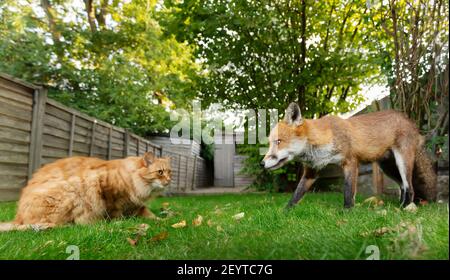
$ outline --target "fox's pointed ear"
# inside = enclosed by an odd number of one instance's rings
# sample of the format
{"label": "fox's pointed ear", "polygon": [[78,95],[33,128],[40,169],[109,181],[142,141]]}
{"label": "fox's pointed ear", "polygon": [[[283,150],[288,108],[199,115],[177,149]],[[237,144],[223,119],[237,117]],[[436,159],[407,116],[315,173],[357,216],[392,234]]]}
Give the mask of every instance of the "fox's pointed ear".
{"label": "fox's pointed ear", "polygon": [[153,163],[155,159],[155,157],[153,153],[151,152],[146,152],[143,156],[142,161],[144,166],[147,167]]}
{"label": "fox's pointed ear", "polygon": [[291,102],[285,112],[284,121],[288,124],[297,126],[302,124],[303,123],[303,119],[301,115],[300,109],[298,105],[296,103],[292,102],[292,104]]}

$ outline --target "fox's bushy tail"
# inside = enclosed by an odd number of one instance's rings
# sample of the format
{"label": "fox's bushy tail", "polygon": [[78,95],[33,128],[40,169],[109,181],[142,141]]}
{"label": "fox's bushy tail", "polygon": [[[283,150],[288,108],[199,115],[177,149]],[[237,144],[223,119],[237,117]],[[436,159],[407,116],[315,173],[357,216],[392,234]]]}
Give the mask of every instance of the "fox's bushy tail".
{"label": "fox's bushy tail", "polygon": [[433,161],[429,155],[428,155],[424,145],[420,145],[416,151],[414,167],[413,174],[413,184],[415,195],[415,200],[419,199],[423,199],[429,201],[436,201],[437,197],[437,175],[436,171],[434,167]]}

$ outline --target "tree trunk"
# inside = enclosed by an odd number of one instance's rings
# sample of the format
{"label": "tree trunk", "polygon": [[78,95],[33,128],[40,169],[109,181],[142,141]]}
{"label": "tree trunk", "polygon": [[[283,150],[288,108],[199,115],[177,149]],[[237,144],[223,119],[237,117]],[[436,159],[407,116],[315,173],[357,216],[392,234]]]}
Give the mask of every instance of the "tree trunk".
{"label": "tree trunk", "polygon": [[93,33],[97,31],[97,28],[95,20],[96,17],[93,2],[92,0],[84,0],[85,4],[85,7],[87,15],[88,21],[90,28]]}
{"label": "tree trunk", "polygon": [[96,19],[99,26],[100,27],[104,28],[106,23],[105,19],[106,13],[107,15],[107,11],[108,1],[106,0],[101,0],[101,4],[99,13],[97,14],[95,14]]}
{"label": "tree trunk", "polygon": [[46,14],[48,21],[49,28],[53,39],[54,43],[59,43],[61,35],[57,27],[55,17],[56,19],[56,14],[49,0],[41,0],[41,5]]}
{"label": "tree trunk", "polygon": [[[301,10],[300,14],[301,18],[300,30],[301,34],[300,53],[300,74],[304,71],[306,59],[306,4],[306,0],[302,0],[301,3]],[[301,81],[301,83],[298,87],[298,102],[301,109],[302,110],[306,109],[305,108],[305,94],[306,90],[305,81]]]}
{"label": "tree trunk", "polygon": [[56,12],[53,8],[49,0],[41,0],[41,5],[45,13],[48,20],[48,24],[49,30],[50,31],[55,48],[55,52],[57,56],[60,63],[61,63],[64,57],[63,49],[61,41],[61,34],[59,29],[57,25],[57,16]]}

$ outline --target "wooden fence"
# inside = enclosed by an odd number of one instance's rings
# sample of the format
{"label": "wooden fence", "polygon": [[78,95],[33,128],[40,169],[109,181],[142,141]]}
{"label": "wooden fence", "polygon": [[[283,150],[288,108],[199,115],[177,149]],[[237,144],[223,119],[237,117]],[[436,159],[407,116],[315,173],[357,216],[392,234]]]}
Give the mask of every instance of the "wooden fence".
{"label": "wooden fence", "polygon": [[197,188],[207,186],[210,184],[212,171],[209,167],[206,161],[202,158],[198,156],[194,155],[188,155],[176,152],[173,152],[167,149],[162,149],[162,157],[171,157],[172,175],[172,180],[171,185],[169,191],[172,193],[180,193]]}
{"label": "wooden fence", "polygon": [[169,191],[177,192],[183,191],[207,184],[207,167],[205,161],[198,156],[182,155],[168,150],[124,129],[96,119],[73,109],[67,107],[47,97],[47,92],[45,88],[33,85],[4,74],[0,74],[0,201],[17,199],[22,188],[35,170],[44,164],[69,156],[90,156],[105,159],[117,159],[134,155],[141,155],[148,151],[152,151],[158,156],[170,156],[174,175]]}

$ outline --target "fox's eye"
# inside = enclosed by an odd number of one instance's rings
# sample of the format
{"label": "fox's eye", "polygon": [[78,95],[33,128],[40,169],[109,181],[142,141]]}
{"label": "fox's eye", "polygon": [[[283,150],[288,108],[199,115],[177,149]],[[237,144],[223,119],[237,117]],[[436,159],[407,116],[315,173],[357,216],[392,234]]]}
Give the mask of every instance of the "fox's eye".
{"label": "fox's eye", "polygon": [[163,175],[163,170],[158,170],[159,175]]}
{"label": "fox's eye", "polygon": [[281,140],[277,139],[279,140],[276,140],[274,141],[276,145],[279,145],[281,142]]}

